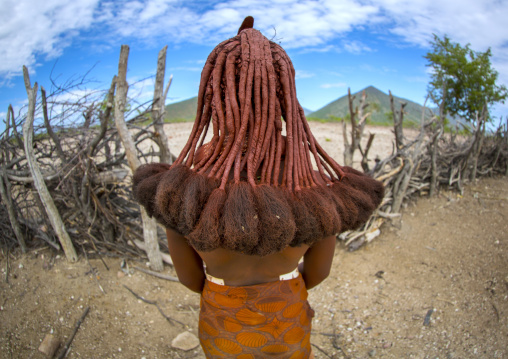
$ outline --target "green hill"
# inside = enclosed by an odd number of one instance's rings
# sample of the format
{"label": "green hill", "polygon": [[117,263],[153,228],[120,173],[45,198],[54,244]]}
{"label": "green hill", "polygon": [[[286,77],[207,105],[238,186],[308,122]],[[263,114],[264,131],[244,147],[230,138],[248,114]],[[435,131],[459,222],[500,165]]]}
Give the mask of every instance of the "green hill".
{"label": "green hill", "polygon": [[[367,96],[366,100],[369,105],[366,110],[371,113],[370,123],[384,124],[392,123],[388,115],[391,112],[390,105],[389,95],[372,86],[370,86],[354,94],[355,98],[353,102],[354,107],[358,106],[363,91],[365,91]],[[348,96],[345,95],[316,111],[309,114],[307,118],[329,119],[333,117],[345,118],[349,113]],[[401,101],[406,103],[404,119],[407,122],[420,123],[423,106],[409,100],[394,96],[395,108],[399,111]]]}
{"label": "green hill", "polygon": [[197,106],[197,96],[192,98],[179,102],[171,104],[166,106],[165,111],[165,122],[175,122],[192,121],[195,119]]}
{"label": "green hill", "polygon": [[[192,121],[195,119],[197,106],[197,96],[192,98],[179,102],[171,104],[166,106],[165,111],[166,114],[165,119],[166,122],[175,122]],[[310,109],[303,108],[306,115],[313,112]]]}
{"label": "green hill", "polygon": [[[358,106],[362,91],[365,91],[367,95],[367,103],[369,103],[368,111],[372,112],[370,122],[377,124],[391,124],[392,120],[388,118],[387,114],[391,113],[389,100],[389,96],[371,85],[370,86],[365,89],[354,94],[356,97],[354,101],[354,106]],[[166,114],[165,121],[170,122],[193,121],[196,115],[197,101],[197,96],[183,101],[171,104],[166,106]],[[349,114],[348,99],[346,95],[314,112],[304,108],[304,110],[308,119],[322,119],[327,120],[336,117],[342,118]],[[412,123],[419,123],[421,118],[422,106],[414,102],[394,96],[396,109],[400,109],[400,102],[407,102],[405,109],[406,113],[404,117],[406,124]]]}

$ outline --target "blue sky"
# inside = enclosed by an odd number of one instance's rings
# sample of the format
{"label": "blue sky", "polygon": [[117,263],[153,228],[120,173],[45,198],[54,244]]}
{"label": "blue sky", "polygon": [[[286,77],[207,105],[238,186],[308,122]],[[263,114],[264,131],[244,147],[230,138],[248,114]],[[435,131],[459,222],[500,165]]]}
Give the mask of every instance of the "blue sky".
{"label": "blue sky", "polygon": [[[130,45],[128,74],[129,96],[145,102],[152,96],[158,50],[168,44],[166,81],[172,73],[174,77],[166,104],[196,96],[201,69],[210,51],[221,41],[234,36],[245,15],[252,15],[255,19],[255,27],[267,37],[281,44],[292,59],[296,72],[297,95],[302,106],[315,111],[346,93],[349,86],[353,93],[370,85],[422,104],[425,100],[429,74],[424,56],[428,51],[432,34],[447,35],[454,41],[464,45],[470,43],[473,49],[483,51],[490,47],[493,53],[492,64],[499,73],[499,84],[508,85],[508,27],[505,23],[508,12],[508,2],[501,0],[444,0],[439,2],[427,0],[316,0],[312,1],[276,0],[232,0],[228,1],[176,0],[137,0],[115,1],[85,0],[0,0],[0,121],[5,119],[8,104],[12,104],[17,115],[27,102],[21,70],[24,64],[29,68],[32,83],[36,81],[50,92],[52,87],[51,77],[59,85],[88,73],[86,85],[74,89],[64,98],[78,97],[94,89],[106,89],[115,74],[121,45]],[[508,105],[496,107],[494,114],[505,117],[508,112]]]}

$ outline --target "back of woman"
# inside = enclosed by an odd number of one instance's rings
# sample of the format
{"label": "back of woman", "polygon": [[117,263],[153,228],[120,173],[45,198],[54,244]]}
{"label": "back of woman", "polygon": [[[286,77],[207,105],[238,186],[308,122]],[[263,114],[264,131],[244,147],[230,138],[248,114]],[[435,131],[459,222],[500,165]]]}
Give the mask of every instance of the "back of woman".
{"label": "back of woman", "polygon": [[[195,124],[186,145],[173,165],[153,164],[141,166],[134,175],[133,195],[167,230],[168,246],[180,282],[201,295],[199,336],[206,358],[307,358],[311,356],[310,335],[313,312],[307,300],[307,291],[320,283],[328,276],[334,254],[336,233],[356,228],[366,221],[383,198],[383,185],[360,172],[338,164],[322,149],[313,136],[297,99],[294,80],[295,72],[290,59],[281,47],[267,39],[253,27],[253,19],[249,16],[241,26],[238,35],[219,44],[209,56],[202,72]],[[213,131],[211,140],[204,144],[209,128]]]}

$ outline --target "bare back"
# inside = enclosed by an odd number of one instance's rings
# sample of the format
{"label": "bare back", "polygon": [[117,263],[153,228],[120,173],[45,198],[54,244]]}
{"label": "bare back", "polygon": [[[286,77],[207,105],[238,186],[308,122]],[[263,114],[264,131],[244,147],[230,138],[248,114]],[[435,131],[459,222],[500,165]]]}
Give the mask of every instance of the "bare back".
{"label": "bare back", "polygon": [[213,276],[224,279],[228,285],[236,286],[251,285],[269,282],[278,280],[280,275],[288,273],[292,271],[297,267],[300,260],[309,248],[306,244],[299,247],[287,247],[283,251],[262,257],[258,256],[247,255],[221,248],[208,252],[197,252],[206,265],[208,273]]}
{"label": "bare back", "polygon": [[[254,285],[279,280],[279,275],[292,272],[297,266],[308,289],[317,285],[328,276],[334,255],[336,240],[334,235],[322,239],[311,247],[304,245],[297,247],[288,247],[281,251],[264,257],[247,255],[221,248],[208,252],[199,252],[189,245],[184,237],[171,229],[167,229],[168,248],[176,271],[181,283],[197,293],[201,293],[205,280],[203,264],[207,265],[207,270],[210,275],[223,279],[227,285],[236,286]],[[299,262],[303,255],[303,262]]]}

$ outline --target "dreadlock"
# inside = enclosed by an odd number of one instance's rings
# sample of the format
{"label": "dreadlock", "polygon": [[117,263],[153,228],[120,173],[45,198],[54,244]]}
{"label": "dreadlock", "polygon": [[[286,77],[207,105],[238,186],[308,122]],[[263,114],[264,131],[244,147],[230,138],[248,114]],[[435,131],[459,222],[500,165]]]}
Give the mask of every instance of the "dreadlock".
{"label": "dreadlock", "polygon": [[[196,250],[203,251],[224,248],[252,255],[263,256],[280,251],[288,246],[310,245],[327,236],[356,228],[366,221],[383,198],[384,189],[381,183],[349,167],[342,167],[327,154],[314,138],[296,96],[295,73],[291,60],[279,45],[270,41],[253,28],[253,18],[247,17],[240,29],[238,35],[221,43],[211,52],[202,71],[195,122],[187,143],[173,165],[152,163],[139,167],[133,178],[133,193],[138,202],[163,225],[182,233]],[[211,126],[212,132],[211,141],[204,143]]]}

